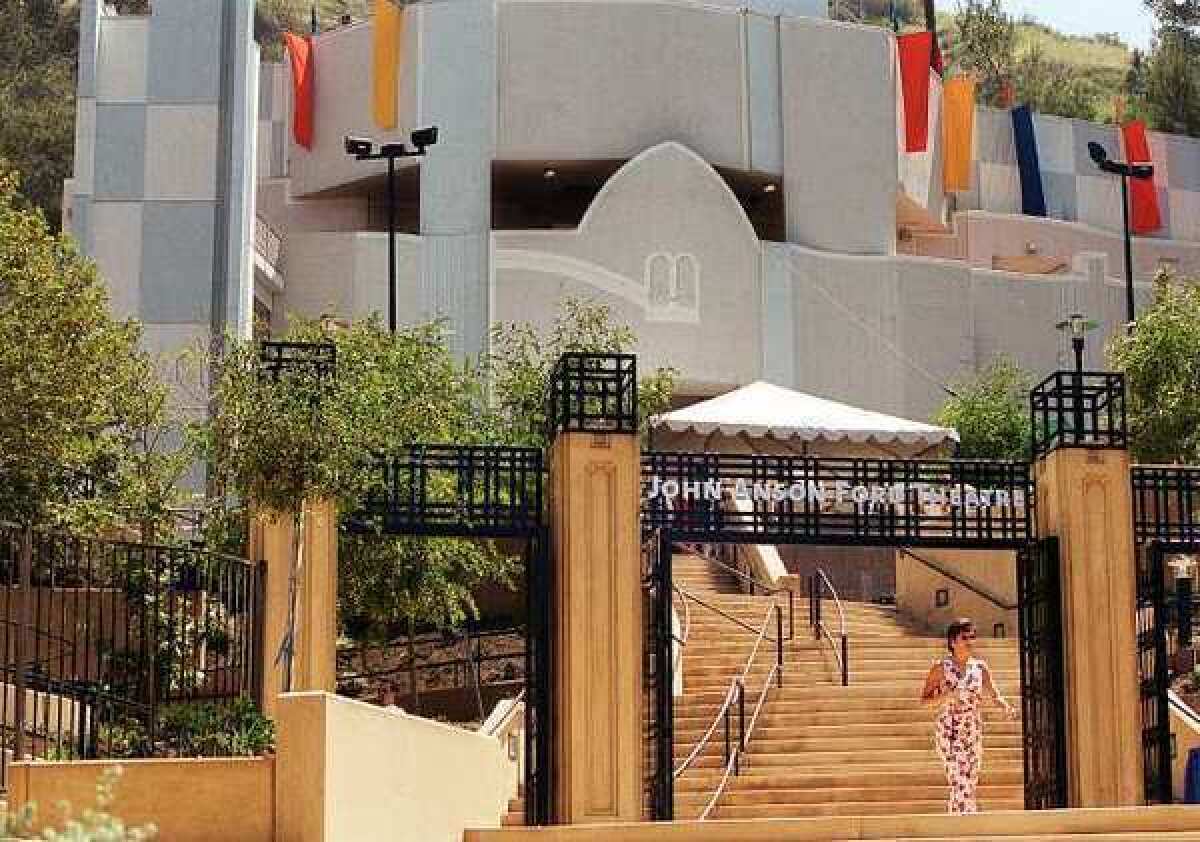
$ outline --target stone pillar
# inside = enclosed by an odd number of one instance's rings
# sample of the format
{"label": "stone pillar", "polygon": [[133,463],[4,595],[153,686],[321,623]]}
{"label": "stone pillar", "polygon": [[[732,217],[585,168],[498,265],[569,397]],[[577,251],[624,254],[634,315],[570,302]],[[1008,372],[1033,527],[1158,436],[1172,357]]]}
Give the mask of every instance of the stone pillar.
{"label": "stone pillar", "polygon": [[553,532],[553,764],[556,788],[552,814],[554,822],[574,824],[643,820],[643,620],[639,526],[640,484],[639,445],[636,435],[564,433],[557,437],[551,453],[551,520]]}
{"label": "stone pillar", "polygon": [[1143,804],[1143,763],[1136,639],[1136,583],[1129,453],[1121,449],[1065,449],[1052,452],[1035,466],[1040,534],[1059,536],[1061,575],[1068,783],[1068,804],[1072,807],[1112,807]]}
{"label": "stone pillar", "polygon": [[[296,635],[292,671],[292,691],[336,691],[337,583],[337,508],[331,501],[306,503],[305,545],[296,606]],[[288,628],[291,568],[295,550],[295,532],[292,516],[261,512],[254,517],[251,533],[251,555],[266,561],[266,574],[263,628],[263,674],[261,706],[267,716],[275,714],[277,696],[284,690],[286,664],[276,659]]]}

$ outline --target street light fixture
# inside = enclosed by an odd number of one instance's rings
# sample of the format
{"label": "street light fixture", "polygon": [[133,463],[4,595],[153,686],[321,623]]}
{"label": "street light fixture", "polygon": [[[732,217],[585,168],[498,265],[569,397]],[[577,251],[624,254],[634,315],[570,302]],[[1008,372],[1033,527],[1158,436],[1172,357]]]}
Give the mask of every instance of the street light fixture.
{"label": "street light fixture", "polygon": [[349,135],[344,138],[345,153],[360,161],[388,160],[387,187],[387,203],[389,247],[388,268],[388,321],[389,331],[394,334],[397,327],[396,298],[396,276],[395,161],[404,158],[426,156],[428,147],[436,144],[438,139],[438,128],[434,126],[413,131],[409,137],[414,148],[410,149],[403,143],[394,143],[377,144],[373,139]]}
{"label": "street light fixture", "polygon": [[1128,178],[1151,178],[1155,170],[1151,164],[1115,161],[1110,159],[1105,148],[1097,142],[1088,142],[1088,149],[1091,159],[1102,172],[1120,176],[1121,185],[1126,285],[1127,330],[1132,331],[1135,315],[1131,239],[1128,200]]}
{"label": "street light fixture", "polygon": [[1082,314],[1075,311],[1063,321],[1056,324],[1056,329],[1069,333],[1075,358],[1074,393],[1073,399],[1075,431],[1081,442],[1083,437],[1083,406],[1084,402],[1083,375],[1084,371],[1083,356],[1087,333],[1100,325],[1096,322],[1088,319]]}

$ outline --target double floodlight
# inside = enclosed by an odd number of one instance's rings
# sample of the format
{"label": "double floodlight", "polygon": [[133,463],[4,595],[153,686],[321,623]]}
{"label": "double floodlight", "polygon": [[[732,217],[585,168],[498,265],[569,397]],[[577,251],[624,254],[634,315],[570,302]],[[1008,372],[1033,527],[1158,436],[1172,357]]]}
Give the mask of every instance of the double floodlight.
{"label": "double floodlight", "polygon": [[1099,142],[1088,142],[1088,148],[1089,156],[1099,169],[1108,173],[1139,178],[1150,178],[1155,170],[1151,164],[1120,163],[1109,159],[1107,151]]}
{"label": "double floodlight", "polygon": [[413,131],[409,137],[414,149],[410,151],[404,143],[386,143],[378,146],[373,139],[359,136],[347,135],[344,139],[344,148],[346,153],[360,160],[409,157],[425,155],[427,148],[438,143],[438,129],[435,125]]}

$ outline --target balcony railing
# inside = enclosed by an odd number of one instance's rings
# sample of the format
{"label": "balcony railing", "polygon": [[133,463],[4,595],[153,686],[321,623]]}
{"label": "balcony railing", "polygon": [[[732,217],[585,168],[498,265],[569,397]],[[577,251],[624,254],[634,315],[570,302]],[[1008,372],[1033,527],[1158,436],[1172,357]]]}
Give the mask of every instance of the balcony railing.
{"label": "balcony railing", "polygon": [[278,232],[260,216],[256,216],[255,223],[254,245],[255,251],[270,266],[277,271],[282,269],[282,239]]}

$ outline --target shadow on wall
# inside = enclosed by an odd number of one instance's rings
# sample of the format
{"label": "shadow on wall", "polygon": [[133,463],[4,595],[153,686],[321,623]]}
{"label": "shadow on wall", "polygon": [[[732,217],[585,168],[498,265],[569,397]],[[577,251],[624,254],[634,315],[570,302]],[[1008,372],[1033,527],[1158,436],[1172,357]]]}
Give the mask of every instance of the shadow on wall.
{"label": "shadow on wall", "polygon": [[821,547],[792,545],[779,547],[779,551],[789,574],[797,576],[804,582],[820,568],[824,570],[842,600],[857,602],[870,602],[889,601],[896,593],[896,564],[894,551],[889,548],[859,547]]}
{"label": "shadow on wall", "polygon": [[975,620],[979,637],[1018,637],[1015,552],[1007,550],[966,551],[921,549],[916,551],[895,550],[896,603],[898,610],[932,634],[941,635],[949,623],[961,616]]}

